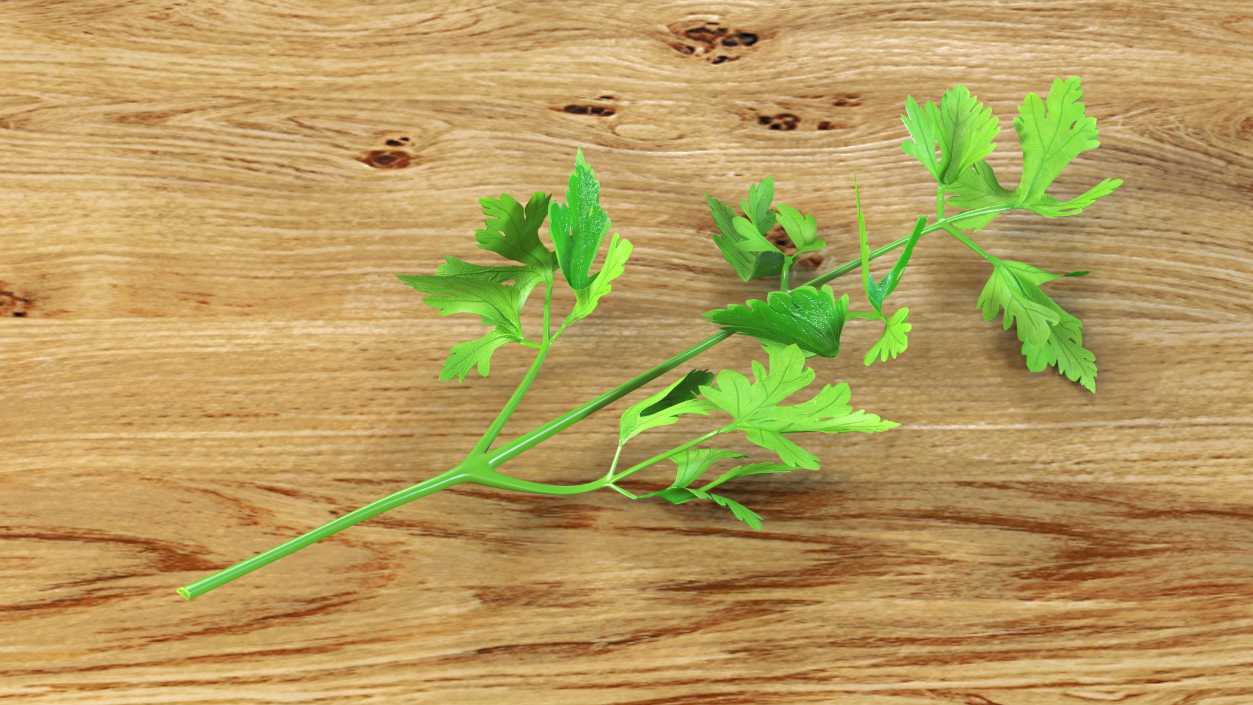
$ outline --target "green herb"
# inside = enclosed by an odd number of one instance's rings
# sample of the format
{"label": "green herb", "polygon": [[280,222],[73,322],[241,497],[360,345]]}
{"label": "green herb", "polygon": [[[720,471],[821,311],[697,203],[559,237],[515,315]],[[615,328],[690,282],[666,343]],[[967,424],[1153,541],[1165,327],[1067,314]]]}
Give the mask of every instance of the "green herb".
{"label": "green herb", "polygon": [[[901,144],[904,152],[920,161],[937,183],[935,223],[920,215],[909,235],[871,252],[855,176],[854,187],[861,257],[794,288],[789,277],[799,255],[826,247],[815,218],[783,204],[773,207],[773,178],[751,185],[740,216],[724,203],[705,194],[717,232],[713,241],[742,281],[778,276],[781,286],[764,297],[703,314],[722,330],[648,371],[494,450],[491,446],[536,377],[549,349],[569,325],[591,314],[624,270],[633,246],[614,232],[599,272],[590,271],[610,229],[610,219],[599,203],[599,184],[579,149],[564,204],[551,203],[549,194],[535,193],[525,207],[508,195],[480,200],[487,223],[474,234],[479,245],[517,264],[482,266],[448,256],[433,275],[400,275],[400,281],[427,295],[422,300],[443,314],[476,314],[489,330],[481,337],[452,346],[439,378],[461,382],[474,370],[486,378],[494,352],[512,342],[538,350],[531,366],[508,401],[461,463],[437,476],[375,502],[264,553],[178,589],[189,600],[370,517],[463,482],[538,494],[575,495],[608,487],[634,500],[658,498],[677,504],[696,499],[712,501],[755,530],[762,527],[761,517],[740,503],[709,490],[746,475],[819,469],[819,459],[790,437],[805,433],[881,432],[900,425],[851,406],[848,384],[825,385],[805,402],[782,404],[812,383],[816,375],[805,360],[839,355],[842,331],[850,319],[881,321],[882,337],[863,357],[865,366],[899,356],[908,346],[908,308],[885,312],[883,306],[900,283],[915,245],[923,235],[944,230],[991,264],[991,276],[976,302],[989,322],[1003,309],[1005,329],[1014,323],[1030,371],[1051,367],[1095,393],[1096,357],[1082,346],[1082,324],[1043,293],[1039,286],[1060,276],[1084,276],[1086,270],[1058,276],[1024,263],[992,257],[962,231],[978,232],[1000,213],[1019,208],[1050,217],[1075,215],[1122,183],[1108,178],[1079,197],[1062,203],[1044,192],[1074,157],[1099,145],[1095,120],[1085,115],[1078,78],[1056,79],[1045,101],[1029,93],[1013,123],[1023,152],[1024,177],[1013,192],[1000,186],[985,158],[994,148],[999,122],[963,85],[921,108],[910,96],[902,119],[912,139]],[[495,468],[737,333],[756,338],[769,363],[752,362],[752,380],[735,370],[692,370],[656,394],[635,403],[621,415],[618,446],[603,478],[575,486],[547,485],[503,475]],[[681,415],[720,416],[724,425],[619,472],[623,446],[643,431],[682,422]],[[689,486],[717,463],[750,457],[739,452],[699,446],[719,435],[738,433],[776,459],[735,466],[699,489]],[[676,465],[675,481],[666,489],[637,496],[618,484],[626,477],[668,460]],[[838,297],[827,283],[860,267],[869,311],[849,311],[849,294]],[[530,338],[524,333],[520,314],[534,288],[542,283],[545,289],[542,331]],[[556,331],[551,330],[552,294],[558,269],[575,296],[575,304]],[[893,268],[877,280],[870,274],[870,261],[905,246]],[[796,249],[789,255],[766,236],[779,223]],[[546,215],[553,251],[538,236]]]}

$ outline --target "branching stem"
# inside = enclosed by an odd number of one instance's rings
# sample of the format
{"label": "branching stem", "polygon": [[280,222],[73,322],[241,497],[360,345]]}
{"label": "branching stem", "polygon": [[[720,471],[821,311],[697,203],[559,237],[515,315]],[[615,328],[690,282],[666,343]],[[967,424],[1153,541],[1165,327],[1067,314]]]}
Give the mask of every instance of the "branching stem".
{"label": "branching stem", "polygon": [[[595,482],[566,486],[531,482],[500,474],[495,468],[730,337],[733,333],[721,331],[623,384],[494,450],[488,449],[534,380],[550,346],[569,323],[569,318],[553,336],[548,335],[552,287],[546,287],[544,322],[545,339],[538,347],[539,351],[528,372],[504,408],[464,461],[446,472],[369,504],[299,537],[205,578],[178,589],[178,593],[187,599],[192,599],[283,557],[374,516],[459,483],[468,482],[503,489],[550,495],[572,495],[593,491],[608,486],[629,497],[636,497],[612,483],[683,450],[690,448],[722,432],[718,429],[615,475],[611,472]],[[923,234],[950,227],[952,223],[968,218],[1009,210],[1010,204],[965,211],[950,218],[943,218],[923,230]],[[860,267],[859,257],[809,282],[815,288]],[[908,242],[907,236],[873,252],[868,256],[873,260]],[[784,292],[788,288],[785,269]]]}

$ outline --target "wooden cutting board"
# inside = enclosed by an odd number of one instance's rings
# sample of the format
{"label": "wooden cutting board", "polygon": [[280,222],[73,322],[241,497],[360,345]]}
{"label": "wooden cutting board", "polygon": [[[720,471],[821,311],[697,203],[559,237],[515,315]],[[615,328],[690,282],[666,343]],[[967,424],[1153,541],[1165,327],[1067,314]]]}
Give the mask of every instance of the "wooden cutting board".
{"label": "wooden cutting board", "polygon": [[[1119,2],[474,3],[319,0],[9,0],[0,4],[0,347],[5,378],[0,443],[0,702],[45,705],[128,703],[736,704],[1241,705],[1253,702],[1253,233],[1252,12],[1247,2]],[[1018,184],[1022,157],[1011,122],[1025,95],[1078,75],[1103,145],[1077,157],[1049,192],[1064,201],[1111,177],[1126,183],[1074,218],[1007,213],[974,237],[993,256],[1091,276],[1051,281],[1044,290],[1079,319],[1099,369],[1096,395],[1052,371],[1029,372],[1014,333],[982,318],[975,304],[991,267],[943,233],[923,238],[891,305],[910,308],[910,346],[898,359],[862,365],[878,324],[850,321],[839,358],[811,360],[819,384],[849,383],[854,406],[902,424],[889,432],[798,438],[823,469],[739,479],[724,492],[764,517],[756,532],[710,502],[633,501],[609,490],[560,499],[463,484],[374,518],[188,603],[174,590],[449,468],[470,449],[522,377],[535,352],[515,345],[497,351],[488,377],[438,381],[449,348],[485,332],[475,315],[440,316],[395,275],[432,273],[446,254],[486,265],[505,262],[474,245],[481,198],[549,192],[560,203],[579,148],[595,172],[613,229],[635,245],[627,268],[594,315],[565,332],[500,440],[508,441],[715,333],[702,312],[766,295],[772,281],[741,282],[719,255],[706,194],[738,207],[752,183],[774,177],[776,200],[813,215],[828,246],[800,270],[808,278],[858,257],[853,170],[875,248],[905,235],[919,214],[935,215],[934,182],[902,149],[905,97],[932,101],[962,83],[1002,120],[997,149],[987,158],[1004,184]],[[531,481],[575,485],[601,476],[614,453],[620,411],[678,377],[669,374],[501,468]],[[628,443],[623,461],[636,463],[721,424],[687,416]],[[761,349],[734,337],[686,365],[746,372]],[[623,482],[636,494],[666,487],[674,468],[666,463]],[[868,311],[857,272],[832,284]],[[553,298],[562,316],[574,299],[563,286]],[[717,447],[751,451],[742,438]]]}

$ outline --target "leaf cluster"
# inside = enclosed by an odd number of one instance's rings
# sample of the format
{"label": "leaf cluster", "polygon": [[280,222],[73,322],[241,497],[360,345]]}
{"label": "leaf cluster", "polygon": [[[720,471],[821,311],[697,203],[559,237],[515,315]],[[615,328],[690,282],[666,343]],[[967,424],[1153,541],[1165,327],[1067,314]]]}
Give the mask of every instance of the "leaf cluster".
{"label": "leaf cluster", "polygon": [[639,497],[661,497],[677,504],[695,498],[708,499],[730,508],[737,517],[754,528],[760,528],[760,517],[731,499],[709,493],[709,489],[735,478],[753,474],[784,472],[800,468],[819,470],[819,459],[787,436],[800,433],[881,432],[900,425],[861,410],[853,411],[848,404],[851,395],[847,384],[825,385],[810,401],[784,406],[783,402],[812,382],[816,373],[805,365],[805,358],[799,347],[793,344],[769,353],[769,370],[758,361],[752,361],[753,382],[737,371],[724,370],[713,376],[706,370],[694,370],[668,388],[630,407],[621,417],[619,447],[644,429],[675,423],[679,415],[722,411],[733,419],[713,434],[743,432],[749,442],[776,454],[782,463],[757,463],[736,467],[699,489],[687,487],[718,460],[749,457],[729,450],[681,448],[667,456],[678,465],[675,481],[666,489]]}
{"label": "leaf cluster", "polygon": [[1079,319],[1068,313],[1040,290],[1039,285],[1062,276],[1079,277],[1087,275],[1087,271],[1070,272],[1064,275],[1053,274],[1024,263],[993,258],[994,270],[977,301],[985,321],[992,321],[1000,310],[1004,310],[1004,330],[1014,323],[1019,340],[1023,343],[1021,351],[1026,358],[1028,369],[1035,372],[1055,365],[1059,373],[1095,392],[1096,367],[1094,353],[1082,347],[1082,324]]}
{"label": "leaf cluster", "polygon": [[[798,256],[826,248],[815,217],[783,204],[773,207],[773,178],[751,185],[740,214],[705,193],[717,230],[713,241],[742,281],[779,276],[780,286],[763,297],[704,314],[723,331],[641,375],[492,451],[491,446],[535,379],[550,346],[568,325],[589,315],[623,273],[633,245],[614,232],[599,272],[590,271],[612,226],[599,201],[600,185],[579,149],[564,203],[553,203],[549,194],[535,193],[525,206],[507,194],[480,200],[486,227],[475,231],[477,245],[512,262],[506,265],[480,265],[448,256],[432,275],[400,275],[400,281],[426,294],[422,301],[442,314],[474,314],[489,330],[481,337],[454,345],[439,378],[462,381],[473,369],[487,377],[493,352],[511,342],[539,349],[526,376],[464,460],[444,473],[360,508],[301,536],[178,590],[188,600],[379,513],[462,482],[533,493],[571,495],[608,487],[635,499],[658,497],[676,504],[700,498],[726,508],[754,530],[762,526],[761,516],[721,493],[724,483],[746,476],[819,468],[819,459],[792,439],[798,433],[881,432],[900,425],[851,407],[848,384],[826,385],[805,402],[783,404],[816,378],[806,359],[837,356],[846,322],[855,319],[882,321],[883,334],[862,360],[867,365],[899,356],[908,346],[908,309],[884,310],[885,303],[900,283],[917,241],[926,233],[944,230],[987,261],[993,270],[976,303],[988,322],[1004,310],[1004,328],[1014,325],[1032,372],[1055,366],[1059,373],[1095,392],[1096,357],[1082,346],[1082,324],[1043,293],[1039,286],[1061,276],[1084,276],[1087,271],[1057,275],[1023,263],[991,256],[960,228],[976,233],[1000,213],[1020,208],[1053,218],[1076,214],[1123,183],[1108,178],[1078,197],[1062,202],[1045,192],[1074,157],[1099,145],[1094,118],[1086,117],[1078,78],[1055,80],[1046,100],[1029,93],[1013,122],[1023,154],[1023,179],[1013,191],[1001,186],[986,161],[999,131],[997,119],[963,85],[952,88],[935,104],[920,106],[910,95],[902,120],[911,137],[901,150],[920,162],[937,183],[935,224],[920,216],[908,237],[871,252],[855,173],[854,190],[861,257],[793,289],[788,282]],[[753,360],[752,379],[734,370],[693,370],[660,392],[631,406],[621,417],[617,452],[604,479],[575,486],[546,485],[503,475],[496,467],[702,352],[729,334],[751,335],[767,353],[769,368]],[[683,415],[708,416],[716,412],[731,417],[725,425],[615,475],[623,446],[643,431],[677,423]],[[701,487],[690,486],[717,463],[750,457],[740,452],[696,446],[721,434],[742,432],[748,441],[779,459],[737,465]],[[667,488],[637,497],[614,483],[668,458],[676,464],[676,478]],[[851,311],[848,293],[838,297],[827,282],[859,265],[869,310]],[[519,314],[539,284],[546,288],[540,339],[526,337]],[[552,291],[558,270],[575,295],[575,303],[556,333],[551,330]],[[892,269],[877,280],[870,272],[870,261],[902,245],[904,249]],[[768,235],[780,223],[796,250],[787,256]],[[552,250],[541,242],[539,231],[547,217]]]}
{"label": "leaf cluster", "polygon": [[[682,446],[661,456],[677,463],[676,478],[668,488],[646,495],[680,503],[697,498],[716,502],[756,529],[761,517],[710,489],[745,475],[818,468],[818,459],[789,437],[799,432],[879,432],[898,425],[848,406],[848,384],[827,385],[806,402],[784,406],[782,402],[811,383],[815,373],[804,364],[808,358],[838,356],[845,326],[851,319],[880,320],[883,332],[863,357],[864,365],[895,358],[907,350],[912,325],[907,308],[886,309],[887,300],[899,286],[917,243],[925,233],[943,228],[986,259],[994,270],[977,300],[986,321],[1005,310],[1004,328],[1014,323],[1031,371],[1055,365],[1060,373],[1094,391],[1095,356],[1082,347],[1082,324],[1043,293],[1039,286],[1059,276],[1023,263],[991,257],[958,228],[977,233],[999,213],[1018,207],[1054,218],[1077,213],[1122,183],[1108,178],[1080,197],[1062,203],[1044,192],[1076,155],[1098,146],[1095,120],[1085,115],[1078,78],[1055,80],[1046,100],[1028,94],[1014,122],[1025,162],[1022,182],[1013,191],[1000,186],[985,159],[995,148],[1000,123],[963,85],[947,91],[938,103],[918,104],[910,95],[902,120],[910,136],[901,149],[922,164],[937,185],[937,222],[929,227],[925,214],[917,219],[891,269],[877,279],[871,271],[872,254],[855,173],[854,186],[862,284],[869,310],[853,311],[848,293],[839,295],[825,282],[789,287],[789,274],[800,255],[826,248],[815,217],[775,201],[773,177],[751,185],[740,216],[729,205],[705,193],[716,229],[713,241],[741,281],[780,276],[781,286],[763,297],[706,312],[703,316],[726,332],[754,337],[768,356],[770,369],[753,361],[753,379],[734,371],[693,370],[664,390],[630,407],[621,417],[618,449],[642,431],[676,423],[682,415],[728,414],[733,420],[713,433],[743,432],[748,441],[777,455],[779,461],[738,465],[704,487],[689,487],[716,462],[749,456],[726,450]],[[507,195],[480,201],[489,220],[476,234],[479,245],[514,261],[516,265],[487,267],[449,257],[433,276],[407,276],[400,279],[431,294],[423,300],[443,313],[474,313],[491,329],[484,337],[454,346],[441,378],[462,378],[476,366],[486,376],[491,352],[508,341],[525,343],[518,315],[531,292],[541,282],[550,290],[558,269],[577,297],[566,324],[586,316],[622,273],[632,245],[614,233],[599,272],[590,270],[610,231],[611,221],[599,203],[600,186],[579,151],[563,205],[538,192],[524,208]],[[780,224],[796,249],[788,256],[768,234]],[[551,251],[540,242],[538,230],[548,215]],[[549,343],[546,308],[544,342]]]}
{"label": "leaf cluster", "polygon": [[[750,187],[749,198],[741,203],[746,216],[736,216],[728,206],[706,194],[718,231],[714,241],[743,281],[780,274],[782,287],[764,297],[703,314],[724,331],[753,337],[769,352],[794,343],[807,356],[836,357],[842,332],[849,319],[879,320],[883,327],[879,339],[864,356],[864,365],[893,358],[906,351],[911,330],[908,307],[885,312],[884,302],[899,285],[916,244],[924,233],[943,228],[987,260],[994,270],[977,303],[989,321],[1001,307],[1006,310],[1005,328],[1017,320],[1028,368],[1036,372],[1055,365],[1059,373],[1095,392],[1095,354],[1082,347],[1082,323],[1042,293],[1038,285],[1057,277],[1024,264],[992,257],[959,229],[978,232],[1001,212],[1020,208],[1053,218],[1077,214],[1123,182],[1107,178],[1080,196],[1062,203],[1045,191],[1076,156],[1099,145],[1095,118],[1086,116],[1079,78],[1056,79],[1045,100],[1031,92],[1020,106],[1013,122],[1023,154],[1024,173],[1020,185],[1012,190],[1001,187],[985,158],[995,149],[999,122],[967,88],[959,85],[946,92],[938,103],[920,105],[910,95],[902,120],[910,136],[901,149],[922,164],[937,184],[937,222],[928,227],[926,215],[918,218],[893,268],[877,281],[870,271],[871,252],[855,174],[854,189],[860,246],[863,289],[872,311],[851,311],[847,294],[839,298],[827,285],[788,288],[788,272],[795,259],[786,256],[765,236],[778,220],[801,252],[819,249],[826,244],[818,237],[816,220],[784,205],[768,210],[775,193],[771,177]],[[765,255],[776,255],[767,267]]]}
{"label": "leaf cluster", "polygon": [[[992,141],[1000,131],[996,119],[961,85],[946,93],[938,109],[930,101],[922,111],[912,97],[907,98],[907,114],[901,117],[913,140],[902,144],[902,150],[920,161],[944,189],[949,207],[972,209],[1002,204],[1025,209],[1053,218],[1074,215],[1123,184],[1119,179],[1105,179],[1079,197],[1063,202],[1044,193],[1062,171],[1080,153],[1100,146],[1095,118],[1087,116],[1079,77],[1054,80],[1046,100],[1031,92],[1018,109],[1019,115],[1012,121],[1023,153],[1023,175],[1019,186],[1012,191],[1002,187],[984,158],[997,146]],[[961,227],[978,231],[993,219],[994,213],[967,220]],[[945,155],[937,162],[934,151],[937,145]]]}
{"label": "leaf cluster", "polygon": [[[1115,190],[1123,181],[1107,178],[1078,197],[1062,202],[1045,191],[1076,156],[1100,145],[1095,118],[1087,116],[1079,77],[1055,79],[1045,100],[1031,92],[1021,104],[1013,123],[1023,155],[1023,177],[1015,190],[1002,187],[984,158],[995,146],[991,141],[1000,130],[989,112],[961,85],[945,94],[938,109],[931,102],[921,111],[911,97],[907,101],[907,116],[901,116],[913,139],[902,144],[902,150],[919,160],[936,179],[947,206],[962,209],[1021,208],[1049,217],[1073,216]],[[1095,392],[1095,354],[1082,347],[1082,323],[1041,292],[1039,285],[1061,276],[1084,276],[1088,271],[1056,275],[1023,263],[984,256],[994,269],[977,301],[985,320],[992,321],[1003,308],[1005,330],[1014,322],[1029,371],[1040,371],[1055,365],[1059,373]],[[989,223],[997,212],[967,218],[961,227],[977,232]],[[933,151],[937,143],[944,157],[937,162]]]}
{"label": "leaf cluster", "polygon": [[[589,315],[612,289],[611,282],[622,275],[633,244],[613,233],[602,268],[594,274],[589,271],[610,227],[610,220],[599,204],[599,185],[579,149],[574,172],[570,175],[566,205],[551,203],[551,194],[534,193],[525,208],[509,194],[479,200],[486,219],[484,228],[475,231],[477,246],[520,264],[503,266],[475,265],[447,255],[446,263],[437,267],[435,275],[398,275],[401,282],[428,294],[422,301],[440,311],[441,315],[473,312],[490,331],[480,338],[455,345],[444,364],[439,379],[462,381],[475,368],[481,376],[488,377],[492,352],[509,342],[536,344],[525,337],[520,318],[524,303],[536,285],[543,283],[550,294],[558,269],[575,293],[576,302],[561,328]],[[540,241],[539,230],[547,217],[551,219],[549,234],[556,252],[550,250]],[[557,336],[548,330],[549,300],[546,296],[544,343]]]}

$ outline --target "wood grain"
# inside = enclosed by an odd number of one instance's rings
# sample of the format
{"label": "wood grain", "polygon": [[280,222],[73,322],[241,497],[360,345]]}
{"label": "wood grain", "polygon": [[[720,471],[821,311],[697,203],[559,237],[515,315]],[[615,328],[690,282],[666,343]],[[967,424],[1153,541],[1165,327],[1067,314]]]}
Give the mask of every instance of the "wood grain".
{"label": "wood grain", "polygon": [[[1253,12],[1247,2],[528,2],[484,3],[317,0],[7,0],[0,4],[0,357],[5,374],[0,452],[0,702],[46,705],[149,703],[701,704],[1244,705],[1253,701],[1253,234],[1253,98]],[[953,239],[926,238],[893,300],[915,323],[908,351],[895,361],[862,366],[874,326],[849,325],[841,358],[813,362],[821,381],[850,383],[855,405],[903,424],[889,433],[805,439],[824,470],[741,479],[726,493],[764,516],[763,531],[748,531],[720,507],[637,502],[606,492],[560,499],[461,485],[366,522],[189,603],[173,590],[452,466],[469,449],[524,373],[533,352],[498,351],[490,377],[438,382],[445,351],[482,329],[471,316],[439,317],[393,275],[432,272],[445,254],[491,264],[471,235],[482,223],[477,198],[562,192],[579,148],[595,170],[615,230],[636,244],[630,265],[594,317],[569,329],[501,439],[514,437],[708,336],[701,312],[763,294],[762,282],[740,283],[716,254],[704,192],[732,203],[754,182],[773,175],[779,201],[817,216],[822,272],[857,256],[852,180],[856,168],[873,243],[895,240],[935,204],[926,173],[899,149],[905,96],[931,101],[961,82],[1002,118],[999,145],[988,160],[1007,184],[1022,171],[1010,121],[1023,97],[1069,75],[1082,76],[1088,114],[1097,117],[1103,146],[1078,157],[1050,192],[1064,200],[1111,176],[1125,185],[1073,219],[1007,214],[977,237],[991,253],[1055,271],[1093,270],[1047,286],[1060,305],[1080,318],[1099,367],[1097,396],[1051,372],[1028,373],[1013,333],[982,320],[974,305],[988,268]],[[507,465],[507,472],[536,481],[577,484],[597,476],[612,453],[617,415],[631,396]],[[632,463],[693,437],[702,419],[641,435],[628,449]],[[695,362],[745,372],[757,346],[732,338]],[[625,484],[647,492],[669,481],[661,468]],[[855,276],[834,283],[860,301]]]}

